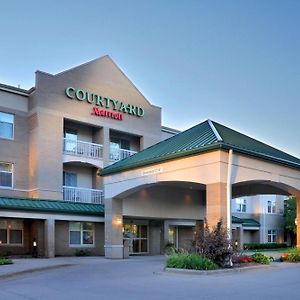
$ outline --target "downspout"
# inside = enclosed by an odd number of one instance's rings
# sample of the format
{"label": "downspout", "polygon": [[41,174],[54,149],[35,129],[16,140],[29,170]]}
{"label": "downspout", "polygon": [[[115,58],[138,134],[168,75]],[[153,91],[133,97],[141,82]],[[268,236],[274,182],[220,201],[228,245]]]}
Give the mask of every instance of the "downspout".
{"label": "downspout", "polygon": [[231,211],[232,190],[231,178],[232,176],[232,165],[233,155],[233,151],[231,148],[229,151],[228,161],[227,180],[226,196],[227,204],[226,210],[227,208],[227,224],[228,236],[231,241],[232,232],[231,229],[231,221],[232,223],[231,216],[232,212]]}

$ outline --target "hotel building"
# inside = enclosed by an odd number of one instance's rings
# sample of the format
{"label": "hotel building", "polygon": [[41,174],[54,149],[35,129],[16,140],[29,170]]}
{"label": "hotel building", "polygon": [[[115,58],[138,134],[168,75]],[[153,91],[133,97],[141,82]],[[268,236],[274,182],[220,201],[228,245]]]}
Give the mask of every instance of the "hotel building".
{"label": "hotel building", "polygon": [[[161,254],[167,242],[186,248],[191,247],[195,226],[201,226],[205,217],[212,226],[221,217],[225,224],[241,242],[253,240],[266,241],[266,234],[257,229],[264,223],[262,219],[247,215],[235,214],[231,222],[230,204],[231,198],[263,194],[298,195],[300,188],[300,160],[209,120],[181,133],[173,129],[161,126],[161,108],[151,104],[108,56],[105,56],[55,75],[37,71],[35,87],[27,90],[0,84],[0,253],[31,254],[33,250],[33,241],[37,243],[38,255],[48,257],[75,254],[82,249],[93,255],[105,255],[109,258],[121,258],[129,254]],[[257,225],[242,234],[241,228],[247,227],[244,219],[250,219]]]}

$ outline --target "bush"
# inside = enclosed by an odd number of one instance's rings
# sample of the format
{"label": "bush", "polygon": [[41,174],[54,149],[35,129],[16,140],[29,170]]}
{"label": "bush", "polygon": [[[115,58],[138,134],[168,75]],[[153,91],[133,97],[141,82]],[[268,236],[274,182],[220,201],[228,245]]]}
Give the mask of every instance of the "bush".
{"label": "bush", "polygon": [[264,254],[260,253],[256,253],[251,256],[254,262],[261,264],[269,264],[270,262],[270,258]]}
{"label": "bush", "polygon": [[282,261],[293,262],[300,262],[300,250],[296,248],[289,250],[289,253],[285,253],[281,256],[280,260]]}
{"label": "bush", "polygon": [[169,243],[165,246],[165,254],[169,255],[173,255],[177,253],[177,251],[178,251],[174,245],[175,244]]}
{"label": "bush", "polygon": [[87,250],[82,249],[78,249],[75,251],[75,255],[78,256],[90,256],[90,252]]}
{"label": "bush", "polygon": [[213,261],[220,266],[224,267],[225,266],[232,266],[231,259],[233,252],[230,242],[228,238],[228,234],[227,230],[223,225],[222,221],[219,221],[217,225],[216,225],[211,231],[205,219],[204,227],[197,230],[195,237],[195,248],[197,253],[208,258]]}
{"label": "bush", "polygon": [[265,250],[272,249],[278,249],[287,248],[287,244],[285,243],[245,243],[244,246],[244,250],[260,250],[267,249]]}
{"label": "bush", "polygon": [[203,256],[196,254],[179,253],[170,257],[166,262],[166,267],[169,268],[189,269],[200,270],[213,270],[218,268],[218,266],[211,260]]}
{"label": "bush", "polygon": [[11,258],[7,257],[0,257],[0,265],[14,264],[13,263],[13,262]]}

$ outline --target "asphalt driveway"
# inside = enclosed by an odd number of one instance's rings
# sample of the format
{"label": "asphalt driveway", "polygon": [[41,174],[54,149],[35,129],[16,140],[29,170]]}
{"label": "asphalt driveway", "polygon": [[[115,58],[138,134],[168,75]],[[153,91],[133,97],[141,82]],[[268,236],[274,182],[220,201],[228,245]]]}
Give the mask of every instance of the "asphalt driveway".
{"label": "asphalt driveway", "polygon": [[169,274],[162,271],[165,259],[162,255],[155,257],[134,257],[127,260],[109,260],[97,257],[53,259],[56,267],[39,271],[0,279],[0,299],[6,300],[23,299],[73,299],[110,300],[119,299],[141,300],[154,299],[240,299],[300,299],[300,264],[282,264],[267,268],[242,272],[208,275]]}

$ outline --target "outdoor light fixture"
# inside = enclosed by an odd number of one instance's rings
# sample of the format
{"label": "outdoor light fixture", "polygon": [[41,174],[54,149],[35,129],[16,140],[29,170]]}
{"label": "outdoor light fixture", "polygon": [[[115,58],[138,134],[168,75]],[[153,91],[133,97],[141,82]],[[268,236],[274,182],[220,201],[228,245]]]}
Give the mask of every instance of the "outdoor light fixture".
{"label": "outdoor light fixture", "polygon": [[33,240],[32,246],[33,244],[33,248],[32,257],[37,258],[38,256],[37,246],[37,242],[35,238]]}
{"label": "outdoor light fixture", "polygon": [[236,248],[238,245],[238,240],[235,240],[234,244]]}
{"label": "outdoor light fixture", "polygon": [[297,227],[297,218],[295,218],[295,224]]}

